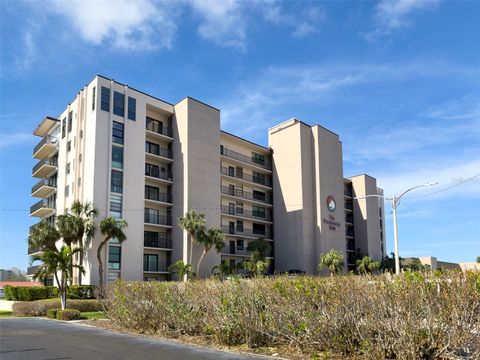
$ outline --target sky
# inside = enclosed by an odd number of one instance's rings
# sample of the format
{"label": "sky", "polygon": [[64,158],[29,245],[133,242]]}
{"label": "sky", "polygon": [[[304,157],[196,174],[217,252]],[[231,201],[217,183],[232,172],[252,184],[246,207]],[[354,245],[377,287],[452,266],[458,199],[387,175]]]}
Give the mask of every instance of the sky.
{"label": "sky", "polygon": [[[267,146],[267,128],[293,117],[310,124],[319,124],[339,134],[343,147],[345,177],[367,172],[375,177],[387,196],[398,195],[408,188],[428,182],[439,182],[434,186],[413,191],[405,196],[398,208],[400,256],[434,256],[445,261],[474,261],[480,250],[480,135],[480,2],[472,1],[305,1],[301,2],[268,0],[114,1],[3,1],[0,6],[0,268],[28,267],[27,243],[28,227],[37,221],[29,216],[29,207],[37,201],[29,195],[35,180],[31,178],[32,148],[40,139],[31,134],[44,115],[57,116],[82,88],[98,73],[173,103],[189,95],[220,109],[222,129]],[[391,206],[386,202],[387,252],[393,251],[393,242]]]}

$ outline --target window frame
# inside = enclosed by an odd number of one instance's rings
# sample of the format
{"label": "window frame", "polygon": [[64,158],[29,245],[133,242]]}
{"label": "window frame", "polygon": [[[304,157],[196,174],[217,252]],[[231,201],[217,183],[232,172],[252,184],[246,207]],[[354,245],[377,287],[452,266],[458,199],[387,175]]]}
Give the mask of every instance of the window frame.
{"label": "window frame", "polygon": [[102,86],[101,89],[101,110],[108,112],[110,112],[110,89]]}
{"label": "window frame", "polygon": [[[129,120],[136,121],[136,99],[132,97],[128,96],[128,112],[127,117]],[[133,107],[133,111],[132,109]]]}
{"label": "window frame", "polygon": [[113,114],[121,117],[125,117],[125,94],[119,93],[121,92],[114,91],[113,102]]}

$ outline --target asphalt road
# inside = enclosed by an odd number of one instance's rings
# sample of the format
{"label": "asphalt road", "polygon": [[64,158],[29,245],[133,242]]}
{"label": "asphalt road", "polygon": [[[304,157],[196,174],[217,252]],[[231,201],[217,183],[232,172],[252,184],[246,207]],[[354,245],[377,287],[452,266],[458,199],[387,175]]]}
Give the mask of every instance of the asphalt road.
{"label": "asphalt road", "polygon": [[24,359],[33,360],[49,360],[72,359],[86,360],[109,359],[147,360],[152,359],[160,360],[217,359],[257,359],[261,357],[248,356],[183,345],[172,342],[146,338],[139,336],[125,335],[77,324],[37,318],[0,319],[0,360]]}

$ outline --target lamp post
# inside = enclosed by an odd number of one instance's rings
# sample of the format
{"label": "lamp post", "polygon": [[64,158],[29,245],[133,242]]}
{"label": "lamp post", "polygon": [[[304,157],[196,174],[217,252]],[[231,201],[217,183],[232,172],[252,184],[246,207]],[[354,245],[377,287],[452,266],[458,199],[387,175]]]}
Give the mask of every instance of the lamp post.
{"label": "lamp post", "polygon": [[368,195],[360,197],[353,198],[358,200],[363,199],[370,197],[376,197],[383,198],[390,201],[392,206],[393,214],[394,238],[394,244],[395,266],[395,272],[397,275],[400,274],[400,262],[398,244],[398,233],[396,209],[400,203],[401,198],[406,194],[411,191],[415,189],[428,186],[432,186],[438,184],[437,182],[431,183],[430,182],[424,184],[415,186],[408,189],[402,193],[398,196],[395,195],[391,198],[386,198],[380,195]]}

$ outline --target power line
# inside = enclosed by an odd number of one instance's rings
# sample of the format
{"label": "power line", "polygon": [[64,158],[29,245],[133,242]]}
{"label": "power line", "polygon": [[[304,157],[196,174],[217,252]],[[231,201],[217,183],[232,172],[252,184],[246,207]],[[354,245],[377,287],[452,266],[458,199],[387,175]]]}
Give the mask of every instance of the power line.
{"label": "power line", "polygon": [[413,199],[426,197],[434,195],[445,191],[450,190],[450,189],[463,184],[474,179],[478,177],[480,177],[480,173],[478,173],[478,174],[454,184],[447,187],[443,189],[427,194],[409,197],[404,198],[407,199]]}

